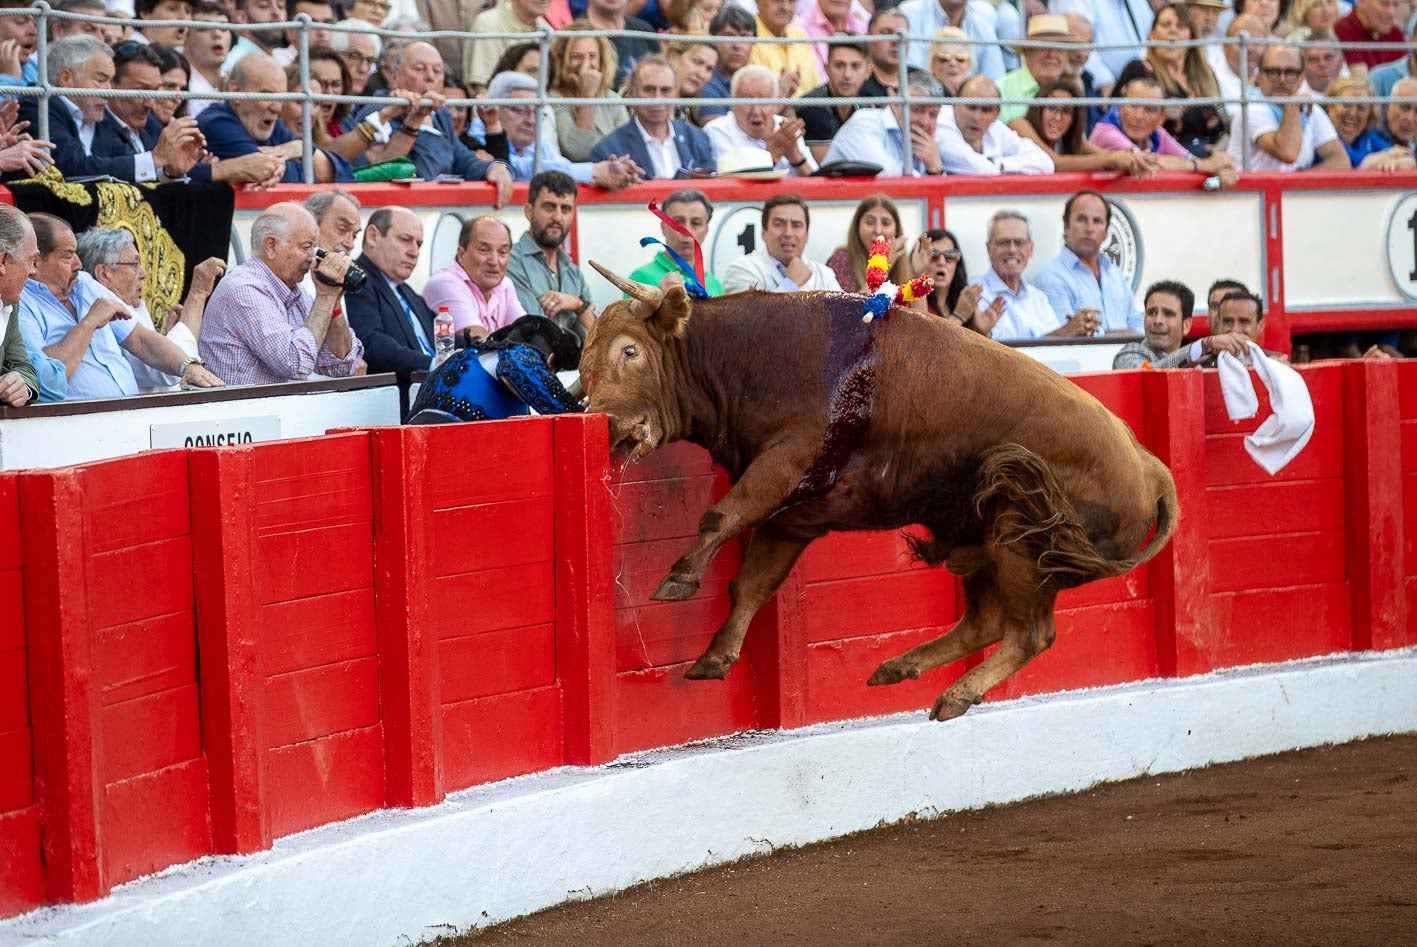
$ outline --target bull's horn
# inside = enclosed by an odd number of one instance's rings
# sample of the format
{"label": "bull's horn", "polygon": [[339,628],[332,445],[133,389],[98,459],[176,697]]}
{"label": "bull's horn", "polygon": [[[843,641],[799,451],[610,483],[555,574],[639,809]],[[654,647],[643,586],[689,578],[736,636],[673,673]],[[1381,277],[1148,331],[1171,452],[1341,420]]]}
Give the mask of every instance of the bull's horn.
{"label": "bull's horn", "polygon": [[663,293],[661,289],[625,279],[611,272],[592,259],[590,265],[617,288],[631,297],[650,306],[650,311],[659,306],[663,299]]}

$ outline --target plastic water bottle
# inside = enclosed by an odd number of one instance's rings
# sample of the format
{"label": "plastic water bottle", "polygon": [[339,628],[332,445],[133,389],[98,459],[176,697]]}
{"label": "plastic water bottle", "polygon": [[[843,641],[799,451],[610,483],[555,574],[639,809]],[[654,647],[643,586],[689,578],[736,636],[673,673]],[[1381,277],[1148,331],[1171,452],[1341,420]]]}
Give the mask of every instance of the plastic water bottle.
{"label": "plastic water bottle", "polygon": [[434,367],[440,365],[453,354],[455,348],[453,319],[447,306],[443,305],[438,307],[434,322],[435,338],[434,342],[435,354]]}

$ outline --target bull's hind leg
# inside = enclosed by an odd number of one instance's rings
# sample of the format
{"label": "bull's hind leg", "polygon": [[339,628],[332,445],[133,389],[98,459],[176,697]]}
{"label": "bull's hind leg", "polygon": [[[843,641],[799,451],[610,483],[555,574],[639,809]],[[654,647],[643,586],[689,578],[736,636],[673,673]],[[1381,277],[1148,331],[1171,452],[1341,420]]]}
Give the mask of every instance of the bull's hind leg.
{"label": "bull's hind leg", "polygon": [[918,679],[922,673],[958,660],[1000,640],[1005,629],[1003,612],[997,600],[997,580],[993,567],[986,567],[970,574],[964,581],[966,609],[960,620],[949,632],[882,663],[868,680],[868,686],[894,684],[909,679]]}
{"label": "bull's hind leg", "polygon": [[755,613],[772,595],[786,577],[810,540],[787,538],[776,533],[770,525],[755,531],[737,577],[730,584],[731,610],[723,626],[715,635],[708,649],[684,675],[689,679],[723,679],[738,660],[745,635]]}
{"label": "bull's hind leg", "polygon": [[699,588],[704,570],[723,544],[746,529],[755,526],[774,514],[795,488],[813,455],[813,449],[784,444],[763,452],[747,468],[732,489],[703,515],[699,525],[699,537],[694,546],[676,562],[650,598],[657,601],[679,601],[691,597]]}

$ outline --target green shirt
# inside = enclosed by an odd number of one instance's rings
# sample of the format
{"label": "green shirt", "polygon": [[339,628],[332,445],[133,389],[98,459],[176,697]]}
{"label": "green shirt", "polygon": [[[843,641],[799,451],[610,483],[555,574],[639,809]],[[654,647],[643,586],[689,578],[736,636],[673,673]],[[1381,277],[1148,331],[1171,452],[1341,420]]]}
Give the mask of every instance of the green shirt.
{"label": "green shirt", "polygon": [[[651,261],[632,272],[629,277],[632,281],[656,287],[667,273],[682,273],[666,252],[661,251]],[[711,273],[705,272],[705,285],[710,297],[723,295],[723,289],[719,280]]]}
{"label": "green shirt", "polygon": [[[1020,66],[1002,76],[998,83],[1000,99],[1035,97],[1040,90],[1040,86],[1025,66]],[[1014,119],[1024,117],[1027,111],[1027,105],[1006,105],[1001,106],[998,120],[1006,125]]]}

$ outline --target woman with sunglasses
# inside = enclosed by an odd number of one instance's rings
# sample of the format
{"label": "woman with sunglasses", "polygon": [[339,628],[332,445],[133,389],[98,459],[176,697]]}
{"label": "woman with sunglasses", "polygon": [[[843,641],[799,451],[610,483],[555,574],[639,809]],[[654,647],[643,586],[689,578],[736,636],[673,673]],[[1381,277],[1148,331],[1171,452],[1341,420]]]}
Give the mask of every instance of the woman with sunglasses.
{"label": "woman with sunglasses", "polygon": [[968,283],[966,268],[956,237],[947,229],[933,229],[926,232],[925,236],[929,244],[925,272],[933,278],[934,286],[932,293],[926,299],[926,308],[929,313],[941,317],[955,313],[961,293]]}
{"label": "woman with sunglasses", "polygon": [[1324,94],[1328,97],[1340,100],[1329,103],[1326,108],[1335,130],[1349,156],[1353,168],[1386,171],[1410,170],[1417,166],[1410,150],[1401,146],[1391,146],[1377,131],[1376,113],[1372,105],[1366,102],[1346,102],[1341,100],[1375,95],[1373,89],[1366,79],[1349,77],[1335,80]]}
{"label": "woman with sunglasses", "polygon": [[955,96],[960,86],[968,76],[973,62],[972,47],[948,41],[967,39],[966,33],[958,27],[943,27],[935,33],[935,40],[930,49],[930,71],[944,85],[947,95]]}
{"label": "woman with sunglasses", "polygon": [[[1160,167],[1156,156],[1142,151],[1109,151],[1092,144],[1084,135],[1084,110],[1082,106],[1042,104],[1030,106],[1024,117],[1011,121],[1008,126],[1021,136],[1031,139],[1053,158],[1055,171],[1059,173],[1116,170],[1141,178],[1152,177]],[[1050,85],[1040,88],[1037,98],[1083,98],[1084,92],[1079,80],[1065,74]]]}

